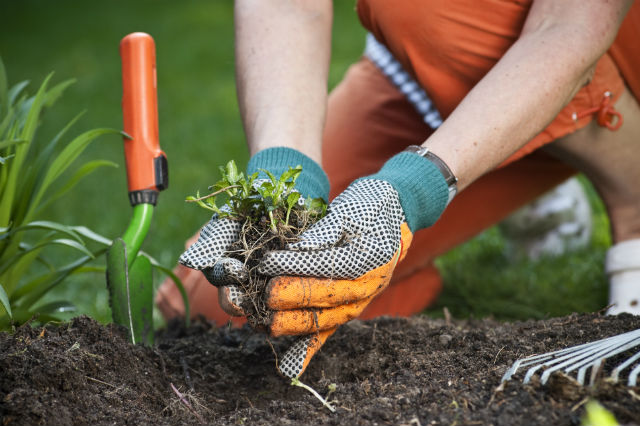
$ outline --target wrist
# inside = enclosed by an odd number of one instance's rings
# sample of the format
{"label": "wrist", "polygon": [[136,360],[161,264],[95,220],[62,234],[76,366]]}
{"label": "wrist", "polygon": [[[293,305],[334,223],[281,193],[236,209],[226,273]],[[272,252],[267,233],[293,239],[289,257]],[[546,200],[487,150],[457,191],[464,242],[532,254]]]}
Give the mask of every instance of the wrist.
{"label": "wrist", "polygon": [[302,166],[302,171],[296,181],[295,187],[303,197],[318,198],[322,198],[328,202],[329,186],[329,181],[327,176],[319,164],[309,157],[297,150],[285,147],[274,147],[261,150],[251,157],[247,166],[247,175],[259,172],[259,178],[263,178],[267,179],[268,177],[261,169],[267,170],[277,176],[279,176],[291,167]]}
{"label": "wrist", "polygon": [[377,179],[389,182],[398,193],[399,197],[408,225],[412,232],[431,226],[436,222],[444,210],[449,200],[449,186],[442,172],[433,162],[417,154],[409,152],[403,152],[396,155],[387,161],[378,173],[367,177],[364,179]]}

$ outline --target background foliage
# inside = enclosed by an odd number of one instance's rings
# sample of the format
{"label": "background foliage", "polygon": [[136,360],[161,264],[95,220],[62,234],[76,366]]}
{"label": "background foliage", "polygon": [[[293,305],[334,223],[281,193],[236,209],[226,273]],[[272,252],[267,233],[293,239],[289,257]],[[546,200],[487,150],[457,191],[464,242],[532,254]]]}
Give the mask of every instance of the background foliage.
{"label": "background foliage", "polygon": [[[184,195],[207,191],[206,187],[219,179],[218,166],[234,158],[241,169],[248,159],[236,102],[233,68],[233,1],[186,0],[178,2],[166,0],[117,0],[82,2],[70,0],[0,1],[0,48],[11,82],[26,79],[39,83],[51,70],[55,70],[54,83],[73,76],[78,82],[69,88],[63,100],[49,115],[40,132],[47,138],[83,108],[88,110],[78,123],[78,131],[99,127],[121,128],[119,40],[128,33],[139,30],[150,33],[156,40],[158,73],[160,140],[169,160],[170,189],[161,193],[151,232],[143,248],[165,265],[175,263],[185,241],[209,217],[206,211],[184,203]],[[591,310],[604,306],[606,289],[600,267],[608,239],[603,213],[599,209],[597,221],[601,224],[592,249],[576,256],[534,263],[525,261],[514,264],[505,260],[503,240],[495,229],[439,260],[447,285],[440,303],[447,305],[455,315],[494,315],[505,318],[523,318],[532,315],[560,314],[573,310]],[[88,158],[104,158],[122,165],[119,169],[104,170],[86,179],[72,196],[50,207],[55,220],[69,224],[83,224],[108,237],[120,235],[127,223],[131,210],[127,201],[122,146],[116,143],[94,143],[84,155]],[[330,88],[336,84],[351,63],[358,59],[364,46],[364,32],[357,20],[353,0],[336,0]],[[59,291],[72,293],[80,308],[105,321],[108,317],[103,277],[97,274],[94,279],[68,285]],[[558,290],[568,297],[559,301]]]}

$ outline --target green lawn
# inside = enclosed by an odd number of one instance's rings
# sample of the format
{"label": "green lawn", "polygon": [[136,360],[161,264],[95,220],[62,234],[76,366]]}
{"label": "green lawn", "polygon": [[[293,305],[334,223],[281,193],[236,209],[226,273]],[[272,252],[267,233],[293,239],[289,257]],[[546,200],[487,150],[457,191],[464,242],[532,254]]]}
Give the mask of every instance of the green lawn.
{"label": "green lawn", "polygon": [[[74,76],[78,81],[44,118],[39,136],[48,139],[79,111],[87,110],[72,134],[96,127],[121,127],[119,41],[126,34],[136,31],[146,31],[155,38],[157,49],[160,135],[161,145],[167,154],[170,168],[170,188],[161,194],[150,234],[143,248],[165,264],[174,264],[186,241],[209,216],[205,211],[183,202],[185,196],[205,189],[218,178],[218,166],[233,158],[242,166],[248,156],[234,94],[232,1],[187,0],[179,2],[164,0],[109,1],[23,0],[0,2],[0,51],[12,84],[28,78],[32,93],[50,71],[55,71],[55,83]],[[496,228],[438,260],[446,282],[446,289],[440,301],[458,316],[492,314],[501,318],[522,318],[598,309],[606,302],[606,287],[601,265],[608,240],[606,217],[596,201],[598,230],[592,247],[577,254],[538,262],[509,262],[504,254],[504,243]],[[68,224],[83,224],[111,238],[120,235],[127,224],[131,209],[128,204],[121,142],[119,138],[105,138],[92,146],[82,158],[105,158],[120,163],[120,169],[106,169],[90,177],[71,194],[53,207],[51,219]],[[353,0],[337,0],[330,85],[335,85],[351,63],[359,57],[364,44],[364,31],[357,21]],[[61,291],[78,300],[80,309],[106,321],[109,315],[103,276],[97,275],[90,279],[69,282]]]}

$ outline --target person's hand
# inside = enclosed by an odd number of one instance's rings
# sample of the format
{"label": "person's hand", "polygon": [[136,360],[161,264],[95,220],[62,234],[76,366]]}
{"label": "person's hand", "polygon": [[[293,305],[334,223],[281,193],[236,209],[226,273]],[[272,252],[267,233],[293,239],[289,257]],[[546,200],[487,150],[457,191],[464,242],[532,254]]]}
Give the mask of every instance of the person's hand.
{"label": "person's hand", "polygon": [[437,220],[447,203],[448,187],[439,169],[431,162],[414,154],[402,153],[390,160],[378,174],[354,182],[330,204],[327,216],[301,235],[300,241],[287,246],[287,250],[270,252],[265,255],[259,267],[261,273],[272,276],[266,291],[266,304],[274,311],[269,328],[271,336],[298,335],[304,336],[287,351],[278,366],[283,375],[293,378],[301,375],[314,355],[338,326],[358,316],[370,302],[386,288],[396,265],[405,255],[411,243],[413,231],[429,226]]}
{"label": "person's hand", "polygon": [[291,335],[307,335],[286,352],[278,367],[282,374],[288,377],[298,377],[304,370],[312,357],[338,326],[358,316],[374,297],[386,288],[397,263],[405,254],[411,242],[412,234],[407,224],[397,191],[388,183],[381,180],[368,179],[355,182],[332,202],[325,217],[300,236],[300,241],[289,245],[285,251],[273,251],[266,254],[259,268],[261,273],[277,277],[270,280],[266,291],[268,307],[274,310],[269,329],[272,336]]}
{"label": "person's hand", "polygon": [[238,241],[241,228],[241,222],[225,218],[219,218],[216,213],[211,220],[202,228],[198,240],[181,255],[179,261],[182,265],[202,272],[209,282],[218,287],[219,299],[222,308],[227,312],[234,315],[240,314],[241,294],[237,290],[237,286],[248,280],[248,272],[241,261],[227,256],[228,251],[232,244]]}

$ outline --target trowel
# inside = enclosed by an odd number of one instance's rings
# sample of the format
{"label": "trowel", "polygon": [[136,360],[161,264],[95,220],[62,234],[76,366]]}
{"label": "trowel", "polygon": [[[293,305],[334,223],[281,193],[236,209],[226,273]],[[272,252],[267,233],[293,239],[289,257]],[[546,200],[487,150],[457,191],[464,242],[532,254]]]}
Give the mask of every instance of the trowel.
{"label": "trowel", "polygon": [[132,216],[128,226],[121,238],[115,238],[107,254],[107,283],[114,322],[127,328],[132,343],[153,344],[153,323],[152,319],[153,289],[151,261],[138,252],[149,230],[159,191],[168,188],[168,168],[166,155],[159,147],[157,101],[157,86],[155,52],[155,42],[149,34],[137,32],[125,36],[120,43],[123,90],[122,104],[124,128],[124,147],[130,204],[133,208]]}

